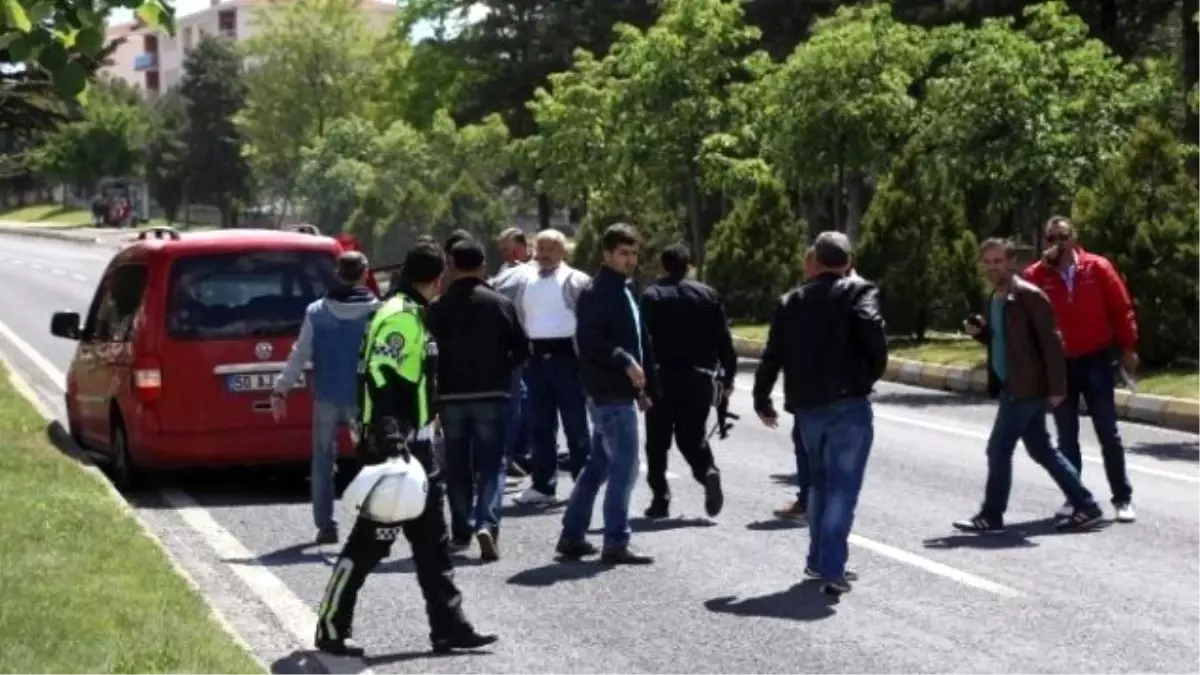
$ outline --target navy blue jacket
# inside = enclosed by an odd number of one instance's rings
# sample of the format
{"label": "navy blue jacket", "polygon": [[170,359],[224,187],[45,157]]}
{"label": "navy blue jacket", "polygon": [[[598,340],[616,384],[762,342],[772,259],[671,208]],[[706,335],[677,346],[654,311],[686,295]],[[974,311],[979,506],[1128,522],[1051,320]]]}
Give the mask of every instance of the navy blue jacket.
{"label": "navy blue jacket", "polygon": [[576,342],[580,360],[580,371],[586,395],[597,404],[634,402],[640,392],[633,387],[626,373],[627,366],[638,362],[647,376],[646,393],[654,397],[659,389],[651,340],[642,315],[637,293],[628,279],[605,266],[580,294],[576,309]]}

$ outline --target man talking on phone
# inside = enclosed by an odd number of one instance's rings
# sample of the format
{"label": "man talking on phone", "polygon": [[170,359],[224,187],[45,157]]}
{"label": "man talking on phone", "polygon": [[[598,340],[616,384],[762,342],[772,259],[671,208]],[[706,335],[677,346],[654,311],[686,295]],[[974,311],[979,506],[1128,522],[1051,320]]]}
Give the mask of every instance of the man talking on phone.
{"label": "man talking on phone", "polygon": [[[1078,472],[1082,473],[1082,460],[1079,442],[1079,400],[1082,395],[1101,447],[1106,476],[1112,492],[1112,501],[1117,522],[1134,522],[1136,516],[1132,501],[1132,488],[1126,467],[1125,450],[1119,434],[1114,390],[1115,380],[1110,349],[1115,345],[1120,348],[1120,366],[1128,376],[1136,371],[1138,359],[1135,349],[1138,333],[1133,304],[1124,282],[1110,261],[1102,256],[1085,251],[1079,244],[1075,228],[1069,219],[1055,215],[1045,226],[1046,248],[1041,259],[1025,270],[1024,276],[1043,291],[1049,299],[1062,334],[1067,363],[1067,398],[1053,411],[1060,449]],[[1068,503],[1057,512],[1058,517],[1070,517],[1072,509]]]}

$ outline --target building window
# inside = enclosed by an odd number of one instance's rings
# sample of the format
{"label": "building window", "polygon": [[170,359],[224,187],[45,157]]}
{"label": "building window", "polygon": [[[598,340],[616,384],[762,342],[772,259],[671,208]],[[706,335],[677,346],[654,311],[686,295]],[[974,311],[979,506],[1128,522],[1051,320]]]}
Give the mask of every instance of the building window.
{"label": "building window", "polygon": [[160,87],[160,80],[158,71],[148,71],[145,75],[145,87],[148,91],[157,92]]}
{"label": "building window", "polygon": [[220,10],[218,17],[218,32],[221,37],[236,38],[237,34],[237,16],[236,9]]}
{"label": "building window", "polygon": [[193,27],[189,26],[183,28],[183,49],[186,51],[192,49],[193,45]]}

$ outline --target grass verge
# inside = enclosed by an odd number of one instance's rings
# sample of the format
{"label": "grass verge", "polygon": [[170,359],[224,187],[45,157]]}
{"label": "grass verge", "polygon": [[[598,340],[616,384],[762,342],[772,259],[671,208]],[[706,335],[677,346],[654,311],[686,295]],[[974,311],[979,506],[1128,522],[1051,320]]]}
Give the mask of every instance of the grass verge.
{"label": "grass verge", "polygon": [[[889,353],[892,357],[941,365],[975,368],[984,366],[987,357],[981,345],[970,339],[951,336],[934,336],[921,343],[913,343],[899,339],[893,340]],[[1200,370],[1183,368],[1147,372],[1137,378],[1137,389],[1139,393],[1190,399],[1196,399],[1200,391]],[[768,327],[763,324],[734,326],[734,334],[748,339],[765,341]]]}
{"label": "grass verge", "polygon": [[200,595],[173,570],[165,555],[115,499],[99,478],[53,447],[46,438],[44,421],[14,389],[5,366],[0,365],[0,590],[0,672],[185,673],[257,673],[262,669],[218,624]]}
{"label": "grass verge", "polygon": [[[92,224],[92,215],[89,209],[67,207],[56,204],[41,204],[0,211],[0,221],[28,224],[47,229],[75,229],[90,228]],[[140,225],[139,228],[169,225],[185,231],[195,231],[211,229],[215,226],[184,223],[168,223],[164,218],[156,217]]]}

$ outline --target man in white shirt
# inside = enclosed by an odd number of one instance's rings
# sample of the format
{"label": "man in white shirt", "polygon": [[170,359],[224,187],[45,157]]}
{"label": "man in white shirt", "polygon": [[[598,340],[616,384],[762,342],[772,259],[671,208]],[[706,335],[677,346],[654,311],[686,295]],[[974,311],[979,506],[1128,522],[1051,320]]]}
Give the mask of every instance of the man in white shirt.
{"label": "man in white shirt", "polygon": [[576,328],[575,307],[580,293],[590,281],[590,277],[565,263],[566,238],[560,231],[549,229],[538,233],[535,239],[535,264],[515,267],[495,279],[497,289],[512,299],[531,342],[532,355],[526,368],[525,381],[528,393],[528,416],[532,450],[532,486],[515,499],[520,504],[546,504],[556,501],[557,468],[556,443],[559,416],[561,416],[569,452],[568,466],[573,477],[582,469],[590,452],[590,433],[574,338]]}

